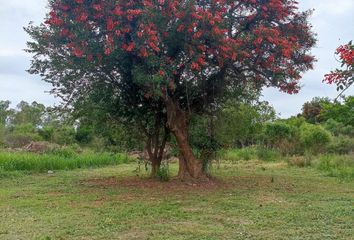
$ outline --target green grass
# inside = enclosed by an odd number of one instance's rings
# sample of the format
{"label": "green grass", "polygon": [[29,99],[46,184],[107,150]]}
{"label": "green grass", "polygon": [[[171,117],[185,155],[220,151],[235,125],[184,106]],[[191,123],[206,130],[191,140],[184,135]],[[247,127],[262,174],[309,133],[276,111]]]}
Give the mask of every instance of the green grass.
{"label": "green grass", "polygon": [[[136,177],[136,164],[125,164],[93,169],[78,169],[71,171],[58,171],[51,175],[38,173],[29,175],[16,174],[0,179],[0,240],[23,239],[148,239],[212,239],[351,239],[354,235],[354,182],[350,181],[343,183],[313,168],[300,168],[290,167],[284,162],[268,162],[251,160],[239,162],[221,164],[213,167],[212,171],[217,180],[210,183],[194,185],[175,181],[161,182]],[[178,164],[170,164],[170,174],[176,174]]]}
{"label": "green grass", "polygon": [[354,155],[325,155],[321,156],[316,159],[314,164],[316,168],[327,173],[330,176],[337,177],[343,180],[353,180],[354,178]]}
{"label": "green grass", "polygon": [[277,151],[260,147],[245,147],[247,148],[220,150],[219,155],[220,159],[227,160],[225,161],[235,162],[244,160],[245,161],[254,160],[258,159],[264,161],[275,161],[281,159],[280,155]]}
{"label": "green grass", "polygon": [[110,165],[115,165],[125,163],[130,160],[123,154],[101,153],[86,152],[78,154],[71,152],[64,151],[41,154],[30,153],[24,152],[6,152],[2,151],[4,152],[0,152],[0,176],[6,174],[5,171],[21,171],[42,172],[50,170],[70,170],[79,168],[92,167],[98,167]]}

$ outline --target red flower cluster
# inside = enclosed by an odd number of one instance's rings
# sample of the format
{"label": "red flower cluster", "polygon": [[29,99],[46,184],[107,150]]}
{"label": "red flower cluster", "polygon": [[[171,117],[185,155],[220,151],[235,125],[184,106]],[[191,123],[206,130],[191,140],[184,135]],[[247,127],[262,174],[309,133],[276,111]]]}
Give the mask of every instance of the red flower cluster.
{"label": "red flower cluster", "polygon": [[353,45],[349,44],[345,45],[343,45],[338,48],[337,49],[336,54],[339,55],[339,56],[343,63],[347,64],[348,65],[353,65],[354,63],[354,49]]}
{"label": "red flower cluster", "polygon": [[[263,1],[261,5],[257,0],[247,0],[239,2],[224,0],[213,0],[206,3],[202,1],[190,5],[188,1],[172,0],[143,0],[137,1],[129,0],[107,1],[103,0],[91,1],[77,0],[73,1],[65,0],[57,0],[53,6],[46,23],[50,26],[59,27],[59,35],[74,46],[80,46],[70,48],[74,56],[79,57],[104,55],[108,57],[115,52],[140,58],[140,62],[154,61],[154,65],[159,64],[155,73],[167,78],[175,73],[181,74],[185,72],[198,76],[202,71],[234,65],[248,66],[258,72],[251,77],[265,83],[269,81],[262,71],[271,71],[270,75],[275,74],[282,75],[295,80],[300,78],[300,73],[312,67],[313,57],[304,53],[313,45],[310,30],[300,15],[296,13],[297,2],[293,0],[273,0]],[[284,79],[277,85],[286,91],[297,89],[293,81],[289,82]],[[341,50],[340,54],[344,54],[346,61],[352,61],[353,55],[348,56]],[[80,33],[74,35],[70,33],[68,29],[79,29]],[[87,42],[87,46],[82,46],[82,41]],[[234,24],[230,29],[229,22]]]}
{"label": "red flower cluster", "polygon": [[337,69],[328,74],[327,73],[324,77],[323,83],[324,82],[328,84],[336,84],[337,86],[337,90],[342,90],[342,93],[347,89],[353,84],[354,84],[354,46],[351,41],[348,44],[338,47],[335,54],[339,56],[342,67],[342,69]]}

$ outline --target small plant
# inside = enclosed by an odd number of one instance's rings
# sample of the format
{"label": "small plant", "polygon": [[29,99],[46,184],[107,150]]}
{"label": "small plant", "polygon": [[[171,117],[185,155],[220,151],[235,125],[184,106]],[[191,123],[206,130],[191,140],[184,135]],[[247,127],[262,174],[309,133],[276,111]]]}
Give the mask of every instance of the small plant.
{"label": "small plant", "polygon": [[159,181],[166,182],[170,180],[169,170],[169,166],[168,163],[163,163],[165,164],[162,164],[160,168],[158,170],[156,174],[156,177]]}

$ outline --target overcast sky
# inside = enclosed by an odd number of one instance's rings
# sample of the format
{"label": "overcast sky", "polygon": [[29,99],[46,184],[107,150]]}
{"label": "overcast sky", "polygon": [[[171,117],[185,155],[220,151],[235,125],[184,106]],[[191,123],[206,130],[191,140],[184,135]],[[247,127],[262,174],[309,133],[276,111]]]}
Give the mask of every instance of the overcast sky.
{"label": "overcast sky", "polygon": [[[316,48],[312,51],[318,60],[315,66],[315,69],[305,74],[301,82],[303,87],[301,92],[296,95],[289,95],[281,93],[277,90],[273,89],[265,89],[263,99],[271,103],[282,117],[287,117],[300,113],[302,104],[316,96],[335,98],[337,94],[335,86],[328,86],[322,83],[323,75],[338,66],[334,56],[334,52],[337,46],[348,42],[354,39],[354,0],[299,0],[301,9],[316,9],[311,19],[313,29],[318,35],[318,42]],[[46,105],[52,105],[60,101],[47,93],[51,86],[41,81],[39,77],[28,74],[25,70],[28,69],[30,62],[30,56],[23,51],[26,46],[25,44],[28,38],[23,29],[31,21],[38,25],[43,19],[46,12],[46,0],[0,0],[0,100],[9,100],[15,105],[22,100],[30,102],[35,100]],[[347,94],[354,94],[353,87]]]}

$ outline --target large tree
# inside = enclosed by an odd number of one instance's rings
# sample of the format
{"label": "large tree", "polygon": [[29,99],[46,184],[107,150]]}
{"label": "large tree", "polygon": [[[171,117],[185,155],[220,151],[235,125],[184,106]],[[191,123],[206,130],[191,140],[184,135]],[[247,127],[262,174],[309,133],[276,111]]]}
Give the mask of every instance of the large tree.
{"label": "large tree", "polygon": [[134,103],[129,106],[135,109],[143,106],[149,109],[149,105],[142,105],[142,101],[148,100],[154,103],[161,103],[162,112],[166,113],[166,125],[177,140],[180,153],[180,176],[190,176],[195,178],[204,177],[202,162],[194,156],[188,140],[188,125],[192,113],[201,114],[211,106],[221,104],[233,90],[246,83],[257,89],[267,86],[275,86],[288,93],[296,93],[299,89],[298,82],[302,73],[311,68],[314,59],[309,53],[315,42],[308,19],[310,12],[300,12],[296,0],[245,0],[241,1],[221,0],[80,0],[52,0],[49,4],[50,11],[44,24],[37,26],[29,26],[26,30],[35,41],[28,43],[29,51],[35,54],[30,72],[42,75],[45,80],[53,84],[53,92],[69,103],[80,102],[103,86],[112,90],[118,99],[141,99],[137,101],[118,101],[117,109],[123,104]]}
{"label": "large tree", "polygon": [[21,101],[17,106],[18,111],[16,111],[13,115],[12,124],[17,125],[27,124],[31,124],[35,127],[41,126],[42,122],[42,117],[44,116],[45,112],[45,106],[42,104],[38,103],[35,101],[30,104],[24,101]]}

